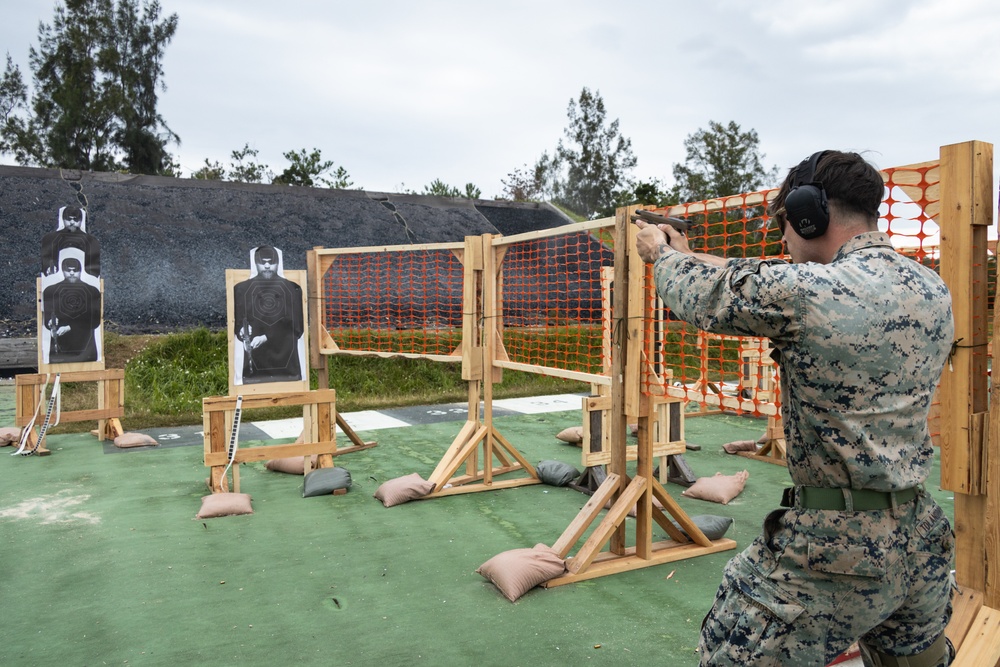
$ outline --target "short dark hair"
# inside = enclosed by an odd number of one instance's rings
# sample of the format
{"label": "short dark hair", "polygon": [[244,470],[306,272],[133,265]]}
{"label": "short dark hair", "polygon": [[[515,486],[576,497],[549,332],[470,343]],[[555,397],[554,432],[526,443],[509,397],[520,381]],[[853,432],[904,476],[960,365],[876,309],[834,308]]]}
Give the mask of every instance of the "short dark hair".
{"label": "short dark hair", "polygon": [[[873,225],[879,217],[878,211],[884,194],[884,182],[879,171],[858,153],[829,150],[824,152],[817,164],[813,180],[822,184],[831,206],[839,209],[845,213],[856,213],[867,217]],[[790,170],[779,190],[778,194],[769,207],[769,213],[773,214],[783,207],[793,181],[808,168],[809,157]]]}
{"label": "short dark hair", "polygon": [[70,268],[74,268],[79,271],[82,267],[81,261],[74,257],[69,257],[62,260],[61,266],[64,271],[68,265]]}

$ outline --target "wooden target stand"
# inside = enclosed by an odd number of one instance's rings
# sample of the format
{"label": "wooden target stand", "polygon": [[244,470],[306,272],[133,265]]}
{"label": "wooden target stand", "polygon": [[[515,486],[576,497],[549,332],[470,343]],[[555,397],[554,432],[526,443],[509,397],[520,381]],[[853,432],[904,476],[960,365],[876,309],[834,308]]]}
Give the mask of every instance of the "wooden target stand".
{"label": "wooden target stand", "polygon": [[[502,369],[493,365],[501,345],[496,325],[499,315],[497,286],[500,279],[498,273],[504,250],[494,250],[492,234],[477,237],[466,237],[464,251],[462,365],[462,378],[468,382],[468,416],[466,422],[428,479],[436,485],[426,499],[452,495],[518,487],[541,483],[534,466],[500,433],[493,423],[493,384],[502,380]],[[497,480],[497,476],[522,471],[528,476]]]}
{"label": "wooden target stand", "polygon": [[[25,429],[39,411],[39,406],[46,401],[41,393],[42,388],[53,383],[58,374],[61,385],[80,383],[97,383],[97,408],[60,412],[59,423],[98,421],[98,428],[93,432],[100,441],[112,439],[124,433],[120,420],[124,415],[124,369],[105,369],[103,350],[103,280],[99,281],[102,300],[102,320],[95,334],[100,340],[100,360],[92,362],[50,364],[44,361],[44,350],[49,341],[43,337],[42,280],[38,277],[36,284],[38,334],[37,355],[38,374],[15,375],[15,426]],[[38,419],[27,435],[26,451],[34,450],[33,454],[37,456],[51,455],[51,450],[46,448],[41,424]]]}
{"label": "wooden target stand", "polygon": [[[229,396],[203,398],[204,464],[210,468],[209,486],[214,494],[228,492],[230,487],[226,472],[227,467],[231,470],[233,492],[240,492],[239,467],[243,463],[290,457],[303,456],[305,473],[311,470],[311,456],[317,455],[316,468],[333,467],[333,457],[373,447],[376,442],[363,442],[336,411],[336,391],[325,386],[329,381],[324,362],[319,374],[321,388],[310,391],[308,374],[300,381],[235,385],[235,365],[243,360],[236,355],[233,334],[235,330],[233,295],[235,284],[250,277],[249,270],[226,270],[230,377]],[[303,423],[302,442],[238,449],[236,426],[242,417],[242,410],[297,405],[303,406]],[[308,277],[306,271],[286,271],[283,276],[302,287],[302,300],[304,351],[309,354],[310,366],[317,355],[309,344],[309,321],[314,315],[308,296]],[[338,425],[355,445],[338,449],[336,443],[336,429]]]}
{"label": "wooden target stand", "polygon": [[[231,460],[232,486],[234,492],[240,492],[239,464],[278,458],[300,456],[304,457],[306,474],[310,471],[312,455],[317,455],[317,468],[333,467],[333,455],[347,453],[337,450],[335,439],[336,420],[335,391],[330,389],[316,391],[288,392],[232,397],[210,397],[203,399],[203,423],[205,448],[204,463],[211,468],[209,484],[213,493],[228,492],[228,480],[224,473]],[[238,405],[243,409],[249,409],[296,405],[303,405],[303,443],[258,446],[231,451],[234,422],[236,418]]]}
{"label": "wooden target stand", "polygon": [[[634,249],[636,228],[628,222],[635,207],[619,210],[616,218],[615,286],[612,311],[615,324],[623,333],[613,336],[611,386],[609,413],[611,450],[607,477],[553,545],[553,549],[566,560],[567,573],[542,584],[551,587],[737,548],[733,539],[709,540],[653,475],[654,450],[651,429],[654,398],[640,391],[639,365],[628,358],[642,348],[642,310],[632,313],[629,305],[641,303],[642,280],[630,284],[630,276],[645,276],[644,266]],[[638,415],[638,442],[635,476],[630,477],[626,470],[627,455],[626,434],[628,414]],[[634,506],[636,510],[634,546],[626,546],[626,519]],[[670,539],[653,543],[652,536],[654,522],[666,532]],[[573,556],[568,555],[591,527],[590,535]],[[612,507],[599,519],[609,500]],[[654,498],[663,506],[662,511],[653,504]],[[670,521],[671,516],[682,529],[684,534]]]}

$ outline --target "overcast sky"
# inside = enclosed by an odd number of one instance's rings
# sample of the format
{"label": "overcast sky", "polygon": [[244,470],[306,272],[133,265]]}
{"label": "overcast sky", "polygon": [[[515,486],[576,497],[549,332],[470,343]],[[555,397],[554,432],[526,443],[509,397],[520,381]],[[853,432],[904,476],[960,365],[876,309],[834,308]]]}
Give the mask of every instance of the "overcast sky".
{"label": "overcast sky", "polygon": [[[165,14],[178,13],[180,25],[164,59],[166,92],[161,93],[160,112],[183,142],[173,147],[186,177],[208,158],[228,164],[230,153],[247,143],[278,173],[286,166],[283,151],[316,148],[349,172],[356,186],[375,191],[419,190],[436,178],[460,187],[471,180],[488,199],[500,194],[505,175],[554,149],[567,123],[567,105],[585,86],[602,95],[610,119],[617,118],[639,161],[633,176],[672,183],[672,165],[684,161],[684,139],[713,120],[757,130],[766,165],[787,169],[817,149],[861,150],[880,168],[936,159],[941,145],[976,139],[996,143],[1000,136],[1000,3],[995,0],[700,0],[603,0],[457,1],[448,0],[339,2],[335,0],[160,0]],[[55,0],[3,0],[0,42],[29,79],[28,48],[37,43],[38,21],[51,22]]]}

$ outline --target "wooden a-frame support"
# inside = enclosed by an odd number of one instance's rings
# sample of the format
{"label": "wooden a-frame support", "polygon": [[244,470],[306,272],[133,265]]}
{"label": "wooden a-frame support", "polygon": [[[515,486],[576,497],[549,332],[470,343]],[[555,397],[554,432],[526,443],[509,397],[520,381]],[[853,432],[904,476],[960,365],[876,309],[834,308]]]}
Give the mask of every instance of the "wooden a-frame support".
{"label": "wooden a-frame support", "polygon": [[[651,429],[652,397],[642,392],[639,371],[643,337],[642,279],[629,282],[631,277],[645,276],[643,264],[634,249],[636,229],[628,221],[635,208],[619,209],[616,218],[615,269],[612,316],[613,322],[610,425],[611,453],[607,477],[554,544],[553,549],[567,560],[567,573],[542,584],[550,587],[736,548],[736,542],[730,539],[709,540],[653,476],[653,450]],[[626,431],[629,415],[638,416],[637,473],[631,478],[626,471]],[[636,510],[634,546],[626,546],[626,520],[633,506]],[[653,521],[665,531],[670,539],[654,543],[651,538]],[[574,556],[568,555],[592,525],[593,530]],[[612,507],[598,520],[608,501]],[[663,506],[662,511],[653,504],[654,497]],[[671,516],[681,528],[683,533],[670,520]]]}
{"label": "wooden a-frame support", "polygon": [[[493,367],[499,345],[497,324],[500,316],[497,299],[501,254],[493,248],[492,235],[466,238],[464,251],[462,365],[462,376],[468,383],[468,416],[466,422],[428,479],[435,484],[434,490],[424,498],[429,498],[515,487],[540,483],[536,470],[524,457],[493,425],[493,383],[502,380],[502,369]],[[494,477],[519,471],[528,475],[499,480]]]}

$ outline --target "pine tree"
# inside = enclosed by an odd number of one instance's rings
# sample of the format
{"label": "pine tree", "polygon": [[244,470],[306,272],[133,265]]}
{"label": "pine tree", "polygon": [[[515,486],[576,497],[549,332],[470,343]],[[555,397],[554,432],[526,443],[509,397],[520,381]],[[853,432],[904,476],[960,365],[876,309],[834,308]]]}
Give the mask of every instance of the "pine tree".
{"label": "pine tree", "polygon": [[19,70],[8,67],[0,84],[0,108],[14,107],[0,130],[4,150],[12,153],[20,164],[102,171],[126,170],[132,173],[155,174],[172,172],[174,164],[166,146],[180,140],[157,111],[158,91],[164,89],[162,62],[165,49],[176,31],[178,20],[176,13],[160,20],[161,8],[158,0],[69,0],[56,6],[52,23],[39,25],[38,46],[30,48],[29,61],[34,83],[29,105],[26,92],[19,99],[16,94],[17,83],[21,82]]}
{"label": "pine tree", "polygon": [[587,217],[593,217],[612,203],[616,192],[629,184],[629,176],[637,161],[632,152],[631,141],[620,134],[618,118],[606,125],[606,111],[604,102],[599,92],[592,93],[584,86],[578,100],[570,100],[568,111],[569,125],[564,129],[565,141],[559,141],[552,166],[554,199],[559,203]]}

